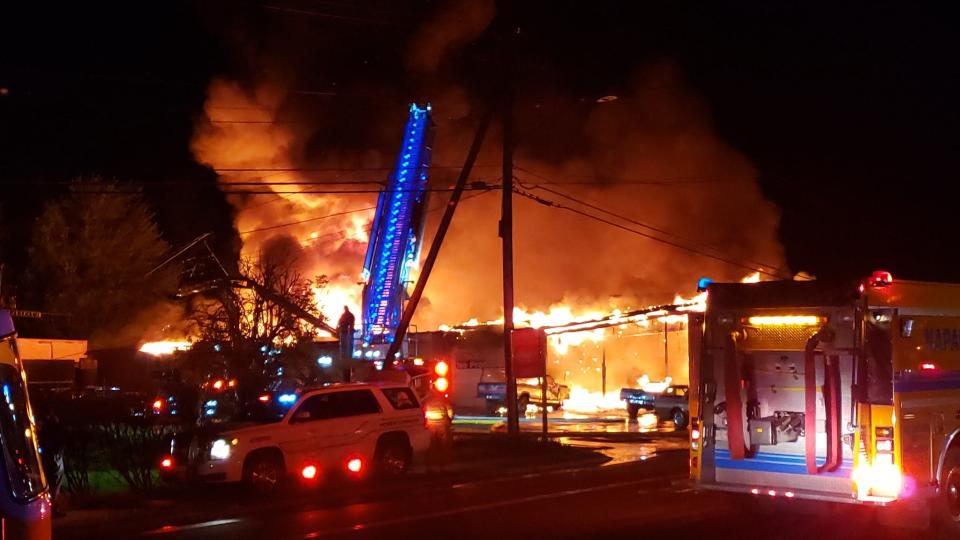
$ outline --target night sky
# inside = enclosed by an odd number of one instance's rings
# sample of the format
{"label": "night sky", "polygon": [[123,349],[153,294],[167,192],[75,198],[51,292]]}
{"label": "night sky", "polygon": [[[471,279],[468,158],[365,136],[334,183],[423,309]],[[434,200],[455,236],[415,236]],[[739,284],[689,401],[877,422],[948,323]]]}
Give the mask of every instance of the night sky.
{"label": "night sky", "polygon": [[[782,209],[780,236],[790,267],[822,277],[852,277],[881,267],[913,279],[960,281],[960,255],[954,247],[959,120],[956,105],[960,91],[954,14],[919,3],[864,4],[743,2],[706,6],[677,2],[536,2],[519,2],[518,94],[557,95],[587,101],[622,91],[632,73],[643,63],[666,59],[680,67],[687,82],[710,107],[719,137],[753,161],[765,195]],[[14,273],[22,266],[30,226],[45,201],[63,190],[62,182],[83,174],[143,183],[168,243],[179,245],[208,230],[217,233],[217,249],[227,253],[236,247],[230,207],[215,187],[215,173],[194,162],[188,144],[211,77],[226,74],[242,80],[258,68],[292,72],[307,106],[321,109],[338,133],[336,140],[317,140],[314,145],[361,145],[383,129],[373,126],[384,110],[401,110],[404,102],[428,97],[438,79],[455,78],[480,96],[487,89],[492,32],[465,46],[437,73],[423,78],[404,69],[403,45],[442,3],[412,0],[347,2],[278,0],[274,2],[216,2],[90,3],[0,9],[0,199],[0,255]]]}

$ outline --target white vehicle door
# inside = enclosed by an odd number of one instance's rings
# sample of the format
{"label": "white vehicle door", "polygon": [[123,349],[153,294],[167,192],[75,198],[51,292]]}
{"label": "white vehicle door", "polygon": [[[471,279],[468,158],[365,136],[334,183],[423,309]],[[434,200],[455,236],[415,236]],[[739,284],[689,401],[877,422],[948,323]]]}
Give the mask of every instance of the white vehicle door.
{"label": "white vehicle door", "polygon": [[331,391],[308,397],[291,417],[291,426],[298,434],[295,441],[291,441],[291,451],[295,450],[306,458],[329,462],[344,458],[358,442],[376,429],[376,420],[382,412],[378,401],[369,389]]}

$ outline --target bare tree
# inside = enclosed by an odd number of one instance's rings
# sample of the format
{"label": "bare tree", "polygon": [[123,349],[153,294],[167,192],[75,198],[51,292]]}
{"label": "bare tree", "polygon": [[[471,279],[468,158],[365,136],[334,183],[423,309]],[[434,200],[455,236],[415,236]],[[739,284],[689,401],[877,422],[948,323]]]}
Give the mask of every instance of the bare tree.
{"label": "bare tree", "polygon": [[[223,287],[217,290],[214,295],[194,300],[192,318],[201,339],[227,343],[236,352],[247,352],[265,345],[271,346],[292,345],[312,334],[314,329],[289,310],[257,293],[256,289]],[[299,308],[321,318],[314,300],[314,289],[324,287],[328,280],[323,276],[318,276],[312,280],[306,279],[296,268],[296,258],[289,251],[264,249],[256,259],[244,258],[239,262],[240,274],[280,295]]]}

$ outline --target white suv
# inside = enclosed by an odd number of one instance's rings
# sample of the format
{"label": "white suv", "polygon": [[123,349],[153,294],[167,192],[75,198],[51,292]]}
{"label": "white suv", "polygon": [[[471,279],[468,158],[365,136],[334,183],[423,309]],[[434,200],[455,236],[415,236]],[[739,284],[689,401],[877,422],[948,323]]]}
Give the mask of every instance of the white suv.
{"label": "white suv", "polygon": [[279,422],[232,429],[221,432],[201,448],[202,454],[197,472],[202,479],[227,482],[244,481],[260,492],[271,492],[286,475],[295,475],[307,480],[314,480],[332,474],[364,475],[370,472],[389,475],[401,474],[429,448],[430,436],[420,404],[411,388],[405,385],[344,383],[305,391]]}

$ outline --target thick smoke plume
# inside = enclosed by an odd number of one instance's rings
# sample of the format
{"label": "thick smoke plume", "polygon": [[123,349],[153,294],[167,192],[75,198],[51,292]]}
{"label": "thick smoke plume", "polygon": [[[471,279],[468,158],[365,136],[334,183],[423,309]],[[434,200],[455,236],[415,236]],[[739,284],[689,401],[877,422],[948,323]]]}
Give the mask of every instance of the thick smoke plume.
{"label": "thick smoke plume", "polygon": [[[519,306],[531,311],[562,304],[573,306],[573,312],[633,308],[672,301],[676,293],[691,294],[699,276],[735,281],[762,262],[770,272],[783,266],[782,250],[777,240],[778,210],[761,195],[750,160],[715,136],[708,107],[686,86],[681,71],[670,61],[638,67],[628,88],[614,101],[596,103],[565,95],[563,88],[527,86],[517,96],[516,115],[519,137],[516,174],[522,191],[730,261],[723,262],[517,195],[515,202],[516,299]],[[298,188],[275,183],[305,179],[329,182],[358,177],[382,180],[392,164],[403,128],[403,100],[414,100],[399,87],[387,90],[397,106],[390,110],[374,108],[348,119],[328,108],[301,107],[289,82],[266,77],[242,84],[225,77],[211,82],[203,119],[198,124],[192,146],[198,160],[216,169],[271,169],[267,171],[221,171],[223,182],[257,182],[274,196],[229,194],[246,254],[253,255],[269,239],[282,234],[295,238],[303,248],[303,274],[325,274],[331,279],[325,312],[334,317],[345,303],[357,313],[360,288],[357,284],[367,240],[375,194],[343,195],[290,193]],[[500,192],[468,192],[458,211],[414,322],[421,331],[475,319],[492,320],[501,317],[500,239],[497,234]],[[434,102],[436,127],[431,184],[442,187],[450,186],[470,142],[479,112],[478,101],[454,77],[445,75],[444,64],[459,47],[480,35],[493,18],[492,2],[458,2],[441,11],[410,38],[404,61],[411,72],[432,74],[425,97]],[[632,366],[611,375],[612,384],[625,384],[641,370],[659,377],[663,339],[656,337]],[[495,128],[485,143],[472,178],[494,183],[499,179],[500,137]],[[657,232],[580,205],[582,201],[670,233]],[[594,365],[602,350],[593,350],[572,361]],[[432,210],[427,223],[428,243],[440,214]],[[433,207],[441,206],[448,194],[434,193]],[[341,128],[351,134],[348,144],[336,135]]]}

